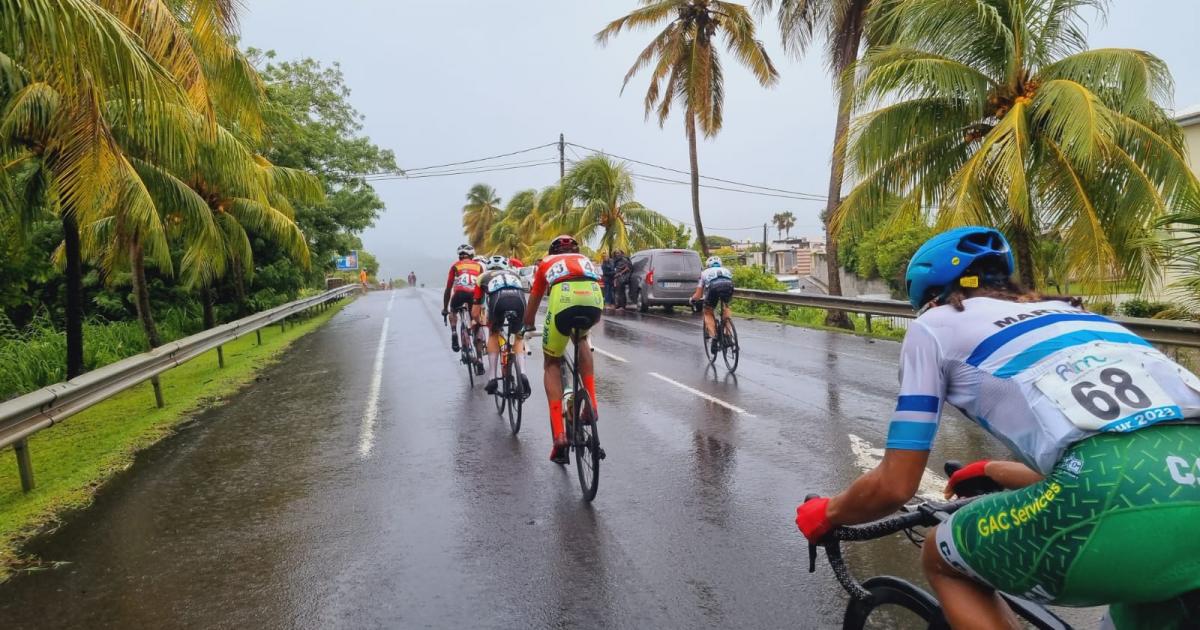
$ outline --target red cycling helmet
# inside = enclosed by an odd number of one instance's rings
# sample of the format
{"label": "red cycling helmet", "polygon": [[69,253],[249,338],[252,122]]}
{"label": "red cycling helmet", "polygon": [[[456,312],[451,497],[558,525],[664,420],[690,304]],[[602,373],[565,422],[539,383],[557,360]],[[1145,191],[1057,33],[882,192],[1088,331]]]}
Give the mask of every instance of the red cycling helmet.
{"label": "red cycling helmet", "polygon": [[553,255],[564,253],[579,253],[579,245],[575,238],[569,235],[560,235],[553,239],[549,245],[548,254]]}

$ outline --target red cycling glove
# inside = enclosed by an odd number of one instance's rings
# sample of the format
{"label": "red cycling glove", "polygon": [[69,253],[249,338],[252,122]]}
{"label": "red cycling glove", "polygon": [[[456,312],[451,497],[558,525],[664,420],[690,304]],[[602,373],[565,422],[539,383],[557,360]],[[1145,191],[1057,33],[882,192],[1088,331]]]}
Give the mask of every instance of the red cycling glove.
{"label": "red cycling glove", "polygon": [[810,542],[816,543],[833,529],[833,525],[827,517],[827,509],[830,498],[819,497],[807,501],[798,507],[796,521],[797,526]]}
{"label": "red cycling glove", "polygon": [[985,467],[991,460],[978,460],[963,467],[957,471],[951,476],[947,485],[947,492],[951,494],[957,494],[957,487],[963,482],[982,477],[986,477]]}

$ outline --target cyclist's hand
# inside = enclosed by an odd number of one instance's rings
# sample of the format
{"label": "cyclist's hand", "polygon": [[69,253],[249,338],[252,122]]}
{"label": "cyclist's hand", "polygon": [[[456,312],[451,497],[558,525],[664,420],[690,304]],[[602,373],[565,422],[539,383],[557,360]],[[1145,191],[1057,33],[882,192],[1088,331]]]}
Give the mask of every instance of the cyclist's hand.
{"label": "cyclist's hand", "polygon": [[535,326],[531,325],[524,325],[521,330],[522,336],[527,336],[535,334],[536,330]]}
{"label": "cyclist's hand", "polygon": [[987,477],[985,469],[990,460],[979,460],[963,467],[952,474],[944,490],[944,496],[947,500],[959,493],[962,484],[975,480],[979,480]]}
{"label": "cyclist's hand", "polygon": [[815,497],[797,507],[796,525],[811,543],[817,543],[833,529],[833,525],[827,517],[827,508],[830,498],[822,497]]}

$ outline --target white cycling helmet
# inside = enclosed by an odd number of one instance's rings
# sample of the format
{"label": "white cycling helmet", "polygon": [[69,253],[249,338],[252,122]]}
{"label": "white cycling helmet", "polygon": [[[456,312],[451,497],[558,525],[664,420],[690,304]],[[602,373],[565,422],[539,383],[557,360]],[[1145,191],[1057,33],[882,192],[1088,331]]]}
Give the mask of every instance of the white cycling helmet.
{"label": "white cycling helmet", "polygon": [[510,263],[507,257],[500,255],[494,255],[486,259],[485,268],[490,271],[499,271],[508,270],[510,267]]}
{"label": "white cycling helmet", "polygon": [[461,244],[457,249],[457,253],[460,258],[474,256],[475,252],[474,248],[469,244]]}
{"label": "white cycling helmet", "polygon": [[474,255],[473,260],[480,263],[481,265],[486,263],[487,259],[487,258],[481,255]]}
{"label": "white cycling helmet", "polygon": [[706,262],[706,267],[713,268],[722,266],[721,258],[717,256],[710,256]]}

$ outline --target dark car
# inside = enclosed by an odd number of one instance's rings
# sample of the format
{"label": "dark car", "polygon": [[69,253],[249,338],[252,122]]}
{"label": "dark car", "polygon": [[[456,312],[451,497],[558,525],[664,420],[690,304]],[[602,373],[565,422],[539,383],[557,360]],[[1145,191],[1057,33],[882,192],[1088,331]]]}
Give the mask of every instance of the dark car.
{"label": "dark car", "polygon": [[699,254],[693,250],[683,249],[651,249],[637,252],[632,256],[633,272],[629,284],[629,300],[637,304],[639,311],[646,312],[650,306],[663,306],[669,311],[676,306],[688,306],[702,270]]}

